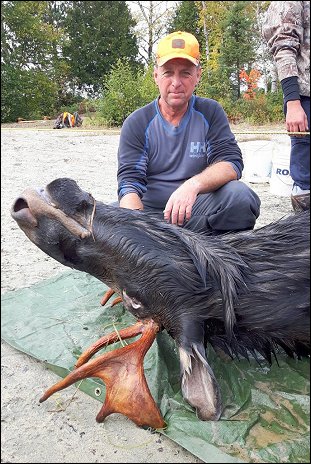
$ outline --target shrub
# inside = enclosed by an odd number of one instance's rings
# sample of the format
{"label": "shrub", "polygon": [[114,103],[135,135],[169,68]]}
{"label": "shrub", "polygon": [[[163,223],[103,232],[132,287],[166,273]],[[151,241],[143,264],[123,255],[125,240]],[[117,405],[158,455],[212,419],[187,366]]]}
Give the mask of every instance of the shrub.
{"label": "shrub", "polygon": [[283,108],[283,99],[282,92],[265,94],[259,91],[256,94],[255,98],[247,100],[242,97],[239,100],[233,101],[227,98],[221,98],[217,100],[223,107],[227,115],[230,122],[246,122],[252,124],[262,125],[268,123],[279,122],[284,119]]}
{"label": "shrub", "polygon": [[105,121],[108,126],[121,126],[126,117],[135,110],[145,105],[154,99],[158,93],[157,88],[154,82],[151,67],[144,71],[134,71],[131,67],[128,61],[119,60],[113,67],[107,79],[104,84],[104,96],[97,101],[96,108],[99,114]]}
{"label": "shrub", "polygon": [[141,96],[141,100],[143,105],[145,105],[149,103],[156,98],[159,94],[158,88],[154,81],[153,74],[153,64],[150,64],[148,68],[140,73],[138,80],[138,85],[139,85],[138,89],[137,89]]}
{"label": "shrub", "polygon": [[96,104],[94,100],[84,99],[83,100],[79,102],[79,106],[78,110],[79,114],[93,113],[96,112]]}
{"label": "shrub", "polygon": [[259,92],[254,99],[250,100],[240,99],[239,102],[239,106],[243,115],[243,120],[250,123],[258,124],[262,124],[281,121],[284,117],[283,112],[283,97],[281,92],[273,94],[266,94]]}
{"label": "shrub", "polygon": [[112,69],[107,79],[104,83],[104,96],[97,101],[97,110],[106,121],[108,125],[116,125],[120,126],[128,115],[141,104],[141,97],[137,90],[137,75],[133,71],[128,61],[123,61],[119,59]]}
{"label": "shrub", "polygon": [[37,119],[41,119],[45,116],[51,116],[55,111],[55,103],[57,96],[57,85],[42,71],[34,69],[28,70],[22,70],[9,66],[4,66],[2,73],[2,96],[1,107],[2,111],[1,122],[15,121],[19,116],[28,120]]}

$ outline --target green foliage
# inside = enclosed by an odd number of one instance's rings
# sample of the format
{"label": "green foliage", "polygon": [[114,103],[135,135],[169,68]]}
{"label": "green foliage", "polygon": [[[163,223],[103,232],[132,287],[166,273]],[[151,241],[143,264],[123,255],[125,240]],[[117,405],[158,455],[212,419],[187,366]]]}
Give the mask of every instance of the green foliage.
{"label": "green foliage", "polygon": [[233,102],[230,98],[225,97],[218,100],[223,107],[228,117],[229,121],[234,122],[246,122],[252,124],[261,125],[267,123],[279,122],[284,119],[283,106],[283,99],[282,92],[271,94],[265,94],[259,91],[254,99],[248,100],[241,98]]}
{"label": "green foliage", "polygon": [[33,66],[39,66],[43,69],[47,70],[53,61],[53,50],[59,39],[59,35],[56,29],[46,21],[46,16],[49,11],[49,2],[45,1],[8,1],[6,2],[1,2],[2,24],[1,44],[2,50],[2,58],[4,62],[22,68],[29,68]]}
{"label": "green foliage", "polygon": [[155,83],[153,75],[154,66],[151,63],[148,68],[138,73],[138,91],[141,97],[141,105],[145,105],[149,103],[156,98],[159,94],[158,88]]}
{"label": "green foliage", "polygon": [[137,92],[137,84],[136,77],[127,61],[118,60],[115,65],[112,66],[112,69],[105,83],[104,97],[98,101],[97,108],[98,112],[106,119],[108,125],[121,125],[123,121],[134,108],[138,107],[140,103],[140,97]]}
{"label": "green foliage", "polygon": [[94,100],[90,99],[84,99],[79,102],[79,106],[78,111],[80,114],[92,113],[96,112],[96,106]]}
{"label": "green foliage", "polygon": [[1,122],[8,122],[16,120],[17,116],[17,113],[14,100],[15,95],[17,95],[19,84],[19,73],[17,69],[13,66],[7,65],[2,65],[1,68]]}
{"label": "green foliage", "polygon": [[1,105],[2,111],[1,118],[2,122],[15,120],[18,116],[28,119],[40,118],[45,115],[52,116],[55,112],[59,102],[67,103],[68,93],[64,99],[61,93],[60,79],[66,80],[66,66],[61,60],[57,60],[57,46],[61,37],[61,30],[55,26],[51,16],[51,4],[56,2],[39,1],[7,1],[1,2],[2,22],[1,47],[2,51],[1,83],[2,99]]}
{"label": "green foliage", "polygon": [[152,77],[151,68],[147,68],[147,72],[140,72],[134,71],[127,60],[118,60],[112,69],[105,83],[105,87],[104,96],[97,101],[97,110],[100,115],[105,121],[107,125],[111,126],[115,125],[120,126],[129,114],[138,108],[150,102],[157,94],[157,90]]}
{"label": "green foliage", "polygon": [[89,113],[83,115],[83,127],[86,128],[91,128],[98,127],[105,128],[109,128],[111,127],[107,125],[106,121],[102,116],[97,113],[91,113],[87,112]]}
{"label": "green foliage", "polygon": [[131,30],[135,25],[125,1],[72,1],[68,9],[64,24],[68,39],[63,46],[63,54],[69,61],[71,65],[71,78],[78,89],[86,91],[91,96],[97,96],[102,91],[101,84],[103,78],[110,70],[117,59],[127,58],[134,65],[138,51],[136,39]]}
{"label": "green foliage", "polygon": [[243,95],[237,99],[232,99],[231,96],[230,82],[227,78],[223,78],[224,73],[221,67],[214,69],[206,65],[203,68],[201,80],[196,90],[196,95],[216,100],[222,105],[228,117],[229,121],[234,122],[246,122],[256,124],[261,124],[273,122],[280,122],[284,118],[283,109],[283,95],[280,87],[278,92],[265,94],[260,88],[255,91],[255,98],[251,100],[244,99]]}
{"label": "green foliage", "polygon": [[[81,98],[77,98],[80,90],[88,90],[91,95],[100,90],[103,76],[109,73],[112,64],[120,57],[127,57],[133,65],[138,51],[135,37],[131,31],[134,23],[125,1],[108,2],[104,1],[73,1],[60,2],[50,1],[1,1],[2,25],[1,43],[2,59],[2,121],[14,120],[15,116],[28,118],[30,114],[40,114],[53,115],[65,109],[74,107]],[[46,103],[37,96],[29,103],[25,98],[25,94],[37,93],[37,89],[46,97]],[[38,108],[34,111],[34,101],[38,102]],[[25,84],[27,91],[22,90]],[[45,80],[41,77],[45,73]],[[28,91],[32,86],[32,92]]]}
{"label": "green foliage", "polygon": [[[133,29],[135,23],[125,1],[1,1],[2,24],[1,37],[2,65],[1,70],[1,118],[2,122],[14,121],[18,117],[33,119],[45,116],[53,117],[62,111],[78,112],[88,115],[91,123],[99,122],[120,125],[131,112],[157,98],[158,90],[154,82],[152,65],[143,70],[137,61],[138,51]],[[232,1],[206,2],[183,1],[178,3],[172,22],[166,26],[169,31],[180,29],[193,33],[199,40],[201,48],[203,75],[200,83],[196,90],[197,95],[212,98],[220,102],[228,113],[229,118],[258,123],[283,120],[282,90],[274,94],[257,91],[255,100],[247,101],[240,97],[239,73],[242,67],[248,72],[254,67],[254,62],[258,57],[258,34],[255,10],[264,9],[269,2]],[[208,43],[209,59],[204,53]],[[86,93],[89,99],[82,100]]]}
{"label": "green foliage", "polygon": [[179,3],[176,9],[172,20],[168,28],[168,32],[181,31],[185,31],[195,35],[200,44],[202,50],[203,49],[205,41],[203,30],[203,27],[199,23],[199,10],[195,1],[183,1]]}
{"label": "green foliage", "polygon": [[230,83],[228,79],[223,79],[223,71],[220,67],[210,68],[209,63],[202,66],[202,76],[199,84],[196,91],[196,95],[217,100],[218,100],[221,95],[230,95]]}
{"label": "green foliage", "polygon": [[45,116],[49,116],[55,112],[54,104],[57,93],[57,85],[50,80],[46,73],[36,69],[26,70],[21,70],[14,67],[5,65],[2,71],[1,94],[2,92],[1,107],[2,112],[1,119],[2,122],[14,121],[19,117],[27,119],[41,119]]}
{"label": "green foliage", "polygon": [[232,2],[222,1],[215,2],[203,1],[205,2],[197,1],[195,3],[199,12],[199,23],[201,30],[207,29],[203,39],[200,42],[202,52],[201,54],[204,61],[206,54],[206,46],[208,46],[208,57],[209,65],[213,70],[219,66],[219,58],[223,41],[223,22],[226,17],[229,7]]}
{"label": "green foliage", "polygon": [[71,102],[70,104],[62,106],[58,109],[58,113],[67,112],[71,113],[72,114],[76,112],[81,113],[79,112],[80,100],[79,102],[80,98],[79,100],[78,98],[76,102]]}
{"label": "green foliage", "polygon": [[240,98],[240,79],[239,75],[242,68],[249,70],[256,57],[256,50],[257,44],[256,37],[256,33],[254,29],[254,10],[250,8],[250,1],[235,1],[230,3],[230,7],[224,20],[222,25],[223,33],[223,41],[221,49],[219,62],[223,72],[223,76],[230,82],[231,88],[231,97],[233,100]]}

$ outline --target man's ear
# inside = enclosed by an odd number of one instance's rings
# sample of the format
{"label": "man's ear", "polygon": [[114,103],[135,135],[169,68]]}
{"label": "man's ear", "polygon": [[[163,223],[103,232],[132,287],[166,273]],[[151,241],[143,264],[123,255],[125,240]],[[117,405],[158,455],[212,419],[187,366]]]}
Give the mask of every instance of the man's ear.
{"label": "man's ear", "polygon": [[198,85],[200,81],[202,74],[202,67],[199,65],[197,68],[197,81],[196,85]]}

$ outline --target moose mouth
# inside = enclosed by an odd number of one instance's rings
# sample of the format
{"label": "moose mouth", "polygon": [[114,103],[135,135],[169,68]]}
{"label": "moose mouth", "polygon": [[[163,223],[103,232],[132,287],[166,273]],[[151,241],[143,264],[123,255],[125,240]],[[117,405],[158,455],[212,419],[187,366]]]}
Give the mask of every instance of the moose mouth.
{"label": "moose mouth", "polygon": [[67,215],[52,202],[45,189],[32,189],[30,188],[25,190],[21,196],[16,199],[11,208],[11,216],[17,223],[22,230],[26,233],[26,230],[33,229],[38,226],[39,219],[44,216],[57,221],[63,225],[66,229],[79,238],[83,239],[91,235],[91,231],[89,226],[81,223],[76,219],[72,218]]}

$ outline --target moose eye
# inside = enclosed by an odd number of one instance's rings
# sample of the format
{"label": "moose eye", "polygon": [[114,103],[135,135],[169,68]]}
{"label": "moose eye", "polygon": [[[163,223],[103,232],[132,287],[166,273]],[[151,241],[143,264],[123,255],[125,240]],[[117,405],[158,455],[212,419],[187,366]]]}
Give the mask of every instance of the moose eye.
{"label": "moose eye", "polygon": [[89,204],[86,200],[82,200],[78,206],[77,208],[77,212],[84,212],[88,209],[89,205]]}

